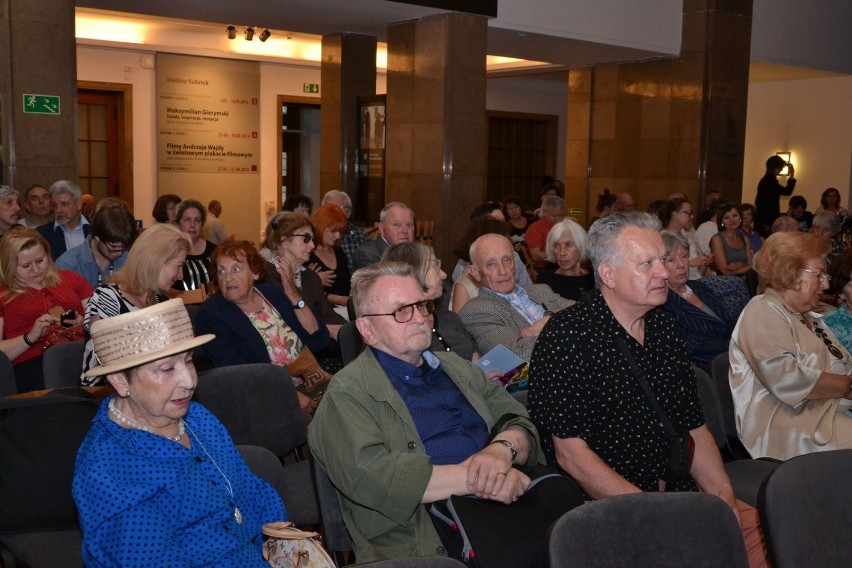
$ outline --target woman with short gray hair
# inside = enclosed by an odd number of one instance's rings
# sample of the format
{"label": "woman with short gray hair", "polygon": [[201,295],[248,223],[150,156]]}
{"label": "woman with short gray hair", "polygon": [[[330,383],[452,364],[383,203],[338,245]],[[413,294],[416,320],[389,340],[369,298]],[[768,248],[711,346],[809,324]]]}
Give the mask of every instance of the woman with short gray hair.
{"label": "woman with short gray hair", "polygon": [[665,249],[665,265],[668,272],[668,297],[664,307],[675,319],[686,342],[688,355],[693,364],[709,372],[712,361],[716,356],[728,350],[728,344],[736,321],[728,316],[722,299],[716,296],[707,279],[688,280],[689,260],[689,246],[687,240],[680,234],[668,230],[661,233]]}
{"label": "woman with short gray hair", "polygon": [[587,256],[586,252],[587,235],[585,230],[575,221],[571,219],[566,219],[552,226],[546,240],[546,259],[557,266],[553,269],[541,271],[537,283],[546,284],[555,292],[564,298],[577,301],[587,292],[594,289],[594,278],[586,267]]}

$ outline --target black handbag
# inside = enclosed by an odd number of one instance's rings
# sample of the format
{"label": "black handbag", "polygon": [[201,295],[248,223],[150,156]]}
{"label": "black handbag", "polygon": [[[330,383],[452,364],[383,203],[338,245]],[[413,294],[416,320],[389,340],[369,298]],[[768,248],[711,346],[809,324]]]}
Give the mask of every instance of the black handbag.
{"label": "black handbag", "polygon": [[537,466],[531,468],[517,467],[533,479],[527,491],[515,502],[509,505],[473,496],[453,496],[443,501],[432,503],[428,507],[434,525],[449,555],[473,567],[494,568],[538,568],[547,565],[548,538],[551,526],[568,510],[583,504],[584,500],[579,488],[569,477],[555,473],[547,467]]}
{"label": "black handbag", "polygon": [[648,400],[666,431],[670,446],[665,480],[667,485],[672,482],[688,479],[695,450],[695,443],[688,429],[675,430],[671,422],[648,385],[644,378],[644,373],[637,363],[622,337],[617,337],[616,341],[624,354],[636,378]]}

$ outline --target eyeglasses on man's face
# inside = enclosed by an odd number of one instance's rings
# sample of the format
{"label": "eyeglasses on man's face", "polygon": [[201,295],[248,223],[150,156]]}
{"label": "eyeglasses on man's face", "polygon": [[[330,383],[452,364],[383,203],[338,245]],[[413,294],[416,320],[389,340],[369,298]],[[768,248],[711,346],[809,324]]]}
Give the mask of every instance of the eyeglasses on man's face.
{"label": "eyeglasses on man's face", "polygon": [[693,211],[691,210],[681,210],[676,212],[678,213],[684,214],[690,217],[694,216],[693,215]]}
{"label": "eyeglasses on man's face", "polygon": [[423,301],[407,304],[399,307],[390,313],[374,314],[365,314],[360,317],[392,316],[397,323],[407,323],[413,318],[415,307],[422,316],[426,317],[434,312],[434,302],[431,300],[423,300]]}

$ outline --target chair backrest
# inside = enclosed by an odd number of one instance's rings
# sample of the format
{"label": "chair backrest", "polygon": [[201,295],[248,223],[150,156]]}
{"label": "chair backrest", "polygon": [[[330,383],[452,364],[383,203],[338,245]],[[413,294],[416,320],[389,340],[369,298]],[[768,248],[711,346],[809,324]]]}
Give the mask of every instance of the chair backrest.
{"label": "chair backrest", "polygon": [[195,400],[212,412],[227,428],[236,445],[254,445],[267,448],[280,458],[306,443],[307,431],[304,416],[299,406],[298,397],[292,379],[283,368],[270,364],[248,364],[213,369],[199,374]]}
{"label": "chair backrest", "polygon": [[698,395],[707,426],[713,436],[718,447],[723,448],[727,443],[727,438],[722,420],[724,420],[716,386],[711,377],[702,369],[694,366]]}
{"label": "chair backrest", "polygon": [[17,394],[17,386],[15,373],[10,361],[6,354],[0,351],[0,397],[2,397]]}
{"label": "chair backrest", "polygon": [[735,413],[732,395],[730,387],[729,374],[730,365],[728,352],[724,352],[716,356],[713,360],[711,366],[712,378],[716,386],[719,401],[723,414],[723,424],[725,435],[729,438],[738,438],[738,433],[736,428]]}
{"label": "chair backrest", "polygon": [[639,493],[615,496],[588,503],[569,511],[558,520],[551,529],[549,551],[551,568],[564,568],[576,566],[634,567],[639,566],[671,567],[694,566],[728,568],[749,566],[739,524],[729,506],[716,496],[703,493]]}
{"label": "chair backrest", "polygon": [[414,557],[380,561],[361,565],[363,568],[449,568],[466,566],[466,564],[454,559],[447,557]]}
{"label": "chair backrest", "polygon": [[54,345],[45,351],[42,362],[44,377],[44,383],[45,389],[79,386],[82,369],[85,341],[75,341]]}
{"label": "chair backrest", "polygon": [[281,460],[269,450],[263,447],[248,445],[241,445],[236,447],[253,473],[270,484],[278,493],[286,507],[288,520],[299,526],[320,524],[321,523],[309,461],[305,460],[283,467]]}
{"label": "chair backrest", "polygon": [[344,366],[356,358],[362,351],[365,345],[354,321],[349,321],[340,328],[338,332],[338,341],[341,351],[341,356]]}
{"label": "chair backrest", "polygon": [[336,559],[340,553],[352,551],[354,547],[350,536],[345,526],[342,516],[336,490],[326,473],[318,463],[312,459],[313,474],[322,523],[322,529],[325,545]]}
{"label": "chair backrest", "polygon": [[849,487],[849,475],[852,470],[852,450],[836,450],[803,455],[782,463],[765,482],[759,496],[759,510],[773,565],[779,568],[807,566],[833,567],[848,566],[852,559],[852,540],[849,536],[849,529],[852,525],[852,491]]}

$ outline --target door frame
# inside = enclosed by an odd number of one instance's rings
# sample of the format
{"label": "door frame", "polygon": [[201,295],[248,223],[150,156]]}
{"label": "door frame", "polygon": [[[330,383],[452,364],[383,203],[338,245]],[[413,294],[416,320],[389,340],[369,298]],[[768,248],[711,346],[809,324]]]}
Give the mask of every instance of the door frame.
{"label": "door frame", "polygon": [[117,117],[119,136],[118,145],[119,143],[118,156],[119,161],[118,174],[119,186],[122,192],[121,198],[125,200],[133,210],[135,199],[133,180],[133,135],[132,112],[132,85],[128,84],[92,81],[77,81],[77,89],[120,94],[119,112]]}
{"label": "door frame", "polygon": [[279,94],[277,97],[276,116],[277,148],[276,161],[277,165],[276,184],[276,212],[281,210],[283,204],[281,200],[281,182],[282,174],[281,155],[283,151],[283,136],[281,128],[283,121],[282,105],[287,104],[307,104],[315,106],[321,110],[321,98],[315,97],[311,97],[284,95]]}

